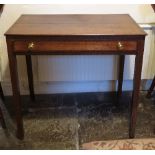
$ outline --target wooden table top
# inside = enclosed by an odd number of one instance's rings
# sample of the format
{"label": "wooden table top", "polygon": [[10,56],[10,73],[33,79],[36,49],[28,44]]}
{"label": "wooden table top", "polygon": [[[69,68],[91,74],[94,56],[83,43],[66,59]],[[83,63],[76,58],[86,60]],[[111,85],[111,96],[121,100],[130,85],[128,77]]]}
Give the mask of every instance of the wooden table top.
{"label": "wooden table top", "polygon": [[116,35],[120,36],[121,35],[146,35],[142,28],[140,28],[136,22],[127,14],[94,14],[66,15],[61,15],[57,14],[55,15],[22,15],[5,34],[5,35],[9,35],[28,36],[28,35],[35,36],[50,36],[54,35],[58,36],[83,35],[81,36],[92,35],[96,36],[101,35],[109,35],[111,36]]}

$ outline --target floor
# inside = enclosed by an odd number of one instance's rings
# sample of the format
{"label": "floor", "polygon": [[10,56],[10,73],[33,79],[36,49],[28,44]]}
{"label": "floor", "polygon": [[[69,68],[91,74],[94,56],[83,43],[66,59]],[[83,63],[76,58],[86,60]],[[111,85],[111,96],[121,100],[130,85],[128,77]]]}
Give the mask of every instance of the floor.
{"label": "floor", "polygon": [[[81,149],[81,145],[86,142],[101,140],[123,139],[128,137],[129,111],[131,96],[131,92],[124,92],[121,100],[119,106],[115,106],[116,97],[116,93],[86,93],[68,94],[46,95],[36,95],[36,102],[32,103],[29,98],[29,96],[22,96],[23,110],[24,121],[25,135],[25,139],[22,141],[15,138],[15,125],[10,117],[14,117],[13,107],[11,102],[13,98],[9,97],[6,97],[5,102],[5,106],[1,104],[6,122],[7,130],[3,130],[0,125],[0,149]],[[145,98],[146,92],[141,92],[140,97],[140,101],[138,109],[138,117],[136,129],[136,138],[144,138],[155,137],[154,131],[155,127],[155,95],[150,99]]]}

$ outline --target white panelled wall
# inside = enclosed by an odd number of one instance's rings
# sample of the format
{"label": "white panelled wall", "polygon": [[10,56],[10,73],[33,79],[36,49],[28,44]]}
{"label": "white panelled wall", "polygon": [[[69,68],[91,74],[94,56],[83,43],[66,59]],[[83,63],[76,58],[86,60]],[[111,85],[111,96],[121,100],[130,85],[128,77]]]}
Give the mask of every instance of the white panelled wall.
{"label": "white panelled wall", "polygon": [[[115,81],[117,78],[117,56],[33,56],[33,66],[35,89],[35,93],[66,93],[70,92],[107,91],[112,91],[116,89],[117,82]],[[11,94],[11,88],[9,72],[7,52],[6,48],[6,44],[4,34],[7,30],[17,19],[21,14],[99,14],[124,13],[129,14],[135,19],[137,23],[146,24],[145,28],[149,28],[145,31],[148,33],[145,44],[145,49],[143,66],[142,79],[149,79],[153,78],[155,71],[155,32],[149,24],[155,22],[155,14],[152,9],[150,5],[94,5],[57,5],[53,4],[47,5],[5,5],[3,13],[0,19],[0,43],[0,59],[1,79],[4,92],[7,95]],[[132,90],[132,81],[134,69],[134,56],[126,56],[124,78],[125,79],[123,87],[124,90]],[[25,59],[22,55],[18,57],[19,74],[22,94],[28,93],[27,76],[25,63]],[[146,89],[146,85],[150,84],[145,81],[142,84],[143,88],[141,89]]]}

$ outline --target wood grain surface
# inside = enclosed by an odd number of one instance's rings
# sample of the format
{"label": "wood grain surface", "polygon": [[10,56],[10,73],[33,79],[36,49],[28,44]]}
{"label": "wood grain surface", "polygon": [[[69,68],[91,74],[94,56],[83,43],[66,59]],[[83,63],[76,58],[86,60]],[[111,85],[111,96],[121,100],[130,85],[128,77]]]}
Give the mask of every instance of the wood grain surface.
{"label": "wood grain surface", "polygon": [[91,14],[87,15],[22,15],[15,23],[6,33],[6,35],[44,35],[48,36],[53,35],[105,35],[144,35],[146,34],[136,23],[129,15],[125,14],[109,14],[103,15],[105,14],[96,15]]}

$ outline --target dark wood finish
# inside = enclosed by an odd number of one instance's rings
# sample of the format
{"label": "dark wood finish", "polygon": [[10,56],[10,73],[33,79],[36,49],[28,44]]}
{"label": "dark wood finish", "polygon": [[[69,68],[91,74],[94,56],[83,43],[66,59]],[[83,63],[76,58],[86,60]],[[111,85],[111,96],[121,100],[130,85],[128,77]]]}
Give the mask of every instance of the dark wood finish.
{"label": "dark wood finish", "polygon": [[151,4],[152,7],[155,13],[155,4]]}
{"label": "dark wood finish", "polygon": [[153,79],[153,80],[149,89],[146,96],[148,98],[150,98],[155,86],[155,75]]}
{"label": "dark wood finish", "polygon": [[144,44],[144,40],[140,40],[142,41],[138,41],[138,53],[135,58],[135,69],[134,73],[133,90],[132,100],[131,107],[130,125],[129,132],[129,136],[130,138],[134,138],[135,134],[135,129],[137,117],[137,110],[139,99],[139,92],[141,80],[141,76],[142,66],[143,58]]}
{"label": "dark wood finish", "polygon": [[3,12],[4,4],[0,4],[0,14]]}
{"label": "dark wood finish", "polygon": [[2,100],[4,101],[5,98],[4,97],[3,88],[2,90],[1,81],[0,84],[0,95]]}
{"label": "dark wood finish", "polygon": [[[31,50],[31,52],[39,51],[43,52],[48,51],[52,53],[54,51],[58,51],[56,52],[62,51],[65,55],[65,51],[87,51],[85,52],[92,51],[99,51],[97,52],[104,51],[118,51],[118,41],[95,41],[97,42],[91,41],[79,41],[81,42],[73,41],[66,42],[54,41],[48,41],[32,42],[18,41],[14,43],[14,50],[16,53],[19,52],[25,52],[29,51],[28,46],[33,43],[34,47]],[[122,50],[129,51],[136,51],[137,45],[136,41],[123,41],[119,42],[124,46],[124,49]]]}
{"label": "dark wood finish", "polygon": [[[2,128],[6,128],[6,127],[3,115],[1,108],[0,106],[0,120],[2,127]],[[0,103],[2,98],[2,101],[4,101],[4,96],[1,84],[0,82],[0,97],[1,95]]]}
{"label": "dark wood finish", "polygon": [[[120,55],[121,50],[120,52],[119,50],[117,51],[96,51],[98,50],[92,51],[94,50],[88,51],[81,51],[73,50],[71,51],[43,51],[45,52],[41,51],[35,51],[21,52],[23,51],[19,52],[14,52],[15,55]],[[123,54],[128,55],[135,55],[136,51],[127,51],[123,52]]]}
{"label": "dark wood finish", "polygon": [[0,122],[2,126],[3,129],[6,129],[6,126],[5,122],[1,108],[0,106]]}
{"label": "dark wood finish", "polygon": [[136,35],[144,35],[146,34],[135,22],[129,15],[125,14],[118,14],[94,15],[95,14],[87,15],[62,15],[58,14],[60,15],[25,15],[21,16],[11,28],[6,33],[6,35],[14,35],[29,36],[33,35],[40,36],[53,36],[57,35],[60,36],[71,35],[69,36],[76,35],[91,35],[96,36],[101,35],[108,36],[123,35],[123,36],[127,35],[131,36],[131,35],[135,36]]}
{"label": "dark wood finish", "polygon": [[118,89],[117,94],[117,106],[119,103],[119,101],[122,95],[122,90],[123,80],[124,66],[125,59],[125,55],[120,55],[119,58],[119,65],[118,80],[118,87],[117,91]]}
{"label": "dark wood finish", "polygon": [[26,62],[27,68],[28,80],[30,95],[30,97],[33,102],[35,101],[34,89],[33,78],[32,64],[31,55],[26,55]]}
{"label": "dark wood finish", "polygon": [[13,41],[9,40],[7,40],[7,44],[8,54],[9,61],[10,73],[12,86],[13,98],[14,107],[16,116],[15,116],[17,127],[17,132],[16,134],[17,138],[22,139],[24,138],[23,122],[22,115],[22,108],[20,94],[19,82],[18,77],[17,64],[16,55],[13,54]]}
{"label": "dark wood finish", "polygon": [[[15,104],[16,110],[17,134],[18,138],[22,139],[24,134],[23,129],[22,117],[21,110],[21,104],[19,92],[19,85],[17,73],[17,66],[15,56],[18,55],[36,55],[40,54],[44,55],[48,54],[52,55],[56,55],[63,54],[61,55],[71,54],[69,55],[78,54],[115,54],[120,55],[120,67],[119,84],[118,89],[120,95],[122,91],[123,71],[124,55],[128,54],[132,54],[136,55],[135,71],[134,82],[134,87],[131,112],[130,123],[130,128],[129,133],[130,137],[134,137],[138,101],[142,62],[143,50],[145,37],[146,33],[135,23],[129,15],[109,15],[104,15],[25,15],[21,16],[11,28],[6,32],[6,36],[7,42],[11,76],[12,82],[14,102]],[[29,46],[32,41],[34,46]],[[117,46],[119,42],[121,42],[121,46]]]}

